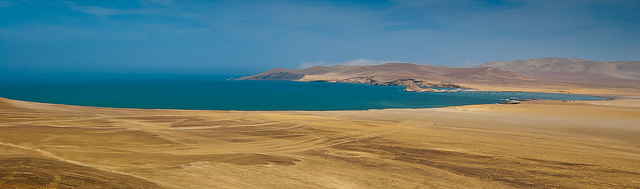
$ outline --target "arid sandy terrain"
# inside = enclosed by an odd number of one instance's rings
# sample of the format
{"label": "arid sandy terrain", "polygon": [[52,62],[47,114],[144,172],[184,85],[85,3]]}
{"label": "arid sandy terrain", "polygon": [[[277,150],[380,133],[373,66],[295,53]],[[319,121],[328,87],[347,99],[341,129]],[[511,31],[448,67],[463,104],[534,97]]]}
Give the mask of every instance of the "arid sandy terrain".
{"label": "arid sandy terrain", "polygon": [[569,102],[535,101],[513,105],[479,105],[431,109],[401,109],[358,111],[298,112],[264,112],[116,109],[47,104],[0,99],[0,188],[316,188],[548,188],[634,188],[640,185],[640,99],[587,102]]}

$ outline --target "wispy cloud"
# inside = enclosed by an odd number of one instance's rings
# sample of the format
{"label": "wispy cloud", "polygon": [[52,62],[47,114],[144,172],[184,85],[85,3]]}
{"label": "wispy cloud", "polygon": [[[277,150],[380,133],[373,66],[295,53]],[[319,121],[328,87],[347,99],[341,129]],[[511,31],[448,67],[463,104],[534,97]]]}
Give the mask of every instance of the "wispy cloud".
{"label": "wispy cloud", "polygon": [[66,2],[67,6],[70,10],[97,16],[129,15],[161,16],[173,17],[180,18],[185,18],[198,19],[201,17],[196,14],[186,11],[182,10],[178,4],[171,0],[144,0],[140,2],[140,8],[110,8],[99,6],[81,6],[76,3]]}
{"label": "wispy cloud", "polygon": [[10,1],[0,1],[0,7],[8,7],[16,5],[17,3]]}
{"label": "wispy cloud", "polygon": [[163,9],[153,8],[131,9],[113,9],[95,6],[80,6],[73,4],[68,6],[70,7],[69,8],[74,11],[95,15],[103,15],[107,16],[114,15],[151,15],[160,13]]}
{"label": "wispy cloud", "polygon": [[299,69],[303,69],[315,66],[330,66],[341,65],[354,66],[375,65],[383,64],[388,63],[398,63],[403,61],[395,60],[379,60],[359,59],[354,59],[356,60],[352,60],[343,62],[332,62],[324,61],[308,62],[304,62],[300,64]]}
{"label": "wispy cloud", "polygon": [[146,3],[147,3],[159,5],[167,7],[176,7],[179,5],[173,0],[144,0],[141,2]]}

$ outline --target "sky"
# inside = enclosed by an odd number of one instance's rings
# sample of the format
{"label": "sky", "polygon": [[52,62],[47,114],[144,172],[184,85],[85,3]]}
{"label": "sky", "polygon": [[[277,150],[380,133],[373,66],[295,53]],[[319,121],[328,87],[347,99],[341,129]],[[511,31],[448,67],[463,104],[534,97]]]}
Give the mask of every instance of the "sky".
{"label": "sky", "polygon": [[260,73],[276,67],[295,69],[319,65],[365,65],[392,62],[405,62],[456,67],[469,67],[492,61],[507,61],[548,57],[580,58],[603,61],[640,61],[640,0],[387,0],[210,0],[82,0],[0,0],[0,74],[33,73],[165,73],[192,74],[226,74],[247,75]]}

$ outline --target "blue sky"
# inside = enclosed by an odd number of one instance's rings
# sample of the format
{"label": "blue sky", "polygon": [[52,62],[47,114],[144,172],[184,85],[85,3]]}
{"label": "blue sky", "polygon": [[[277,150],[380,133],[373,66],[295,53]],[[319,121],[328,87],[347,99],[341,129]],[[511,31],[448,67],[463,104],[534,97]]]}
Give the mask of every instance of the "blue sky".
{"label": "blue sky", "polygon": [[524,0],[520,1],[494,0],[353,0],[346,1],[330,0],[321,1],[303,0],[294,1],[280,0],[223,0],[215,1],[193,0],[100,0],[90,1],[64,0],[0,0],[0,73],[173,73],[196,74],[255,74],[275,67],[298,68],[313,65],[332,65],[341,64],[356,65],[392,62],[407,62],[458,67],[472,66],[491,61],[506,61],[547,57],[581,58],[595,60],[640,60],[640,0]]}

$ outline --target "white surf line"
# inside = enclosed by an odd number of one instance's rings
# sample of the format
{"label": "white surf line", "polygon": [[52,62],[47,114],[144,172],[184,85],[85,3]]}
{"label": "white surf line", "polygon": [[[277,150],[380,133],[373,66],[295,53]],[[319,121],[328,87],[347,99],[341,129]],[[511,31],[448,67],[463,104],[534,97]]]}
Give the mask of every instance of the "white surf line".
{"label": "white surf line", "polygon": [[145,178],[143,178],[130,173],[129,173],[113,170],[97,167],[92,166],[76,161],[67,159],[56,155],[50,152],[44,150],[27,147],[13,144],[9,143],[0,142],[0,145],[10,146],[11,147],[23,149],[37,152],[44,156],[73,164],[88,167],[94,168],[99,170],[104,171],[120,174],[132,176],[143,179],[148,180]]}

